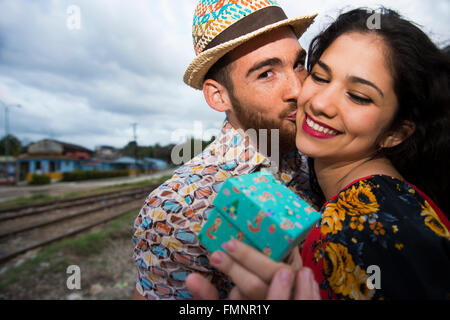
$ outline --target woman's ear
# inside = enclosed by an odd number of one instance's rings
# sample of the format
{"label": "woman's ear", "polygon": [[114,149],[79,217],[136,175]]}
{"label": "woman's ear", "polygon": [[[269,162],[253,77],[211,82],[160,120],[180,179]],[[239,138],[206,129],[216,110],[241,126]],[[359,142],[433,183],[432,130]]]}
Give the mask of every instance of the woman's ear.
{"label": "woman's ear", "polygon": [[211,108],[215,110],[220,112],[224,112],[232,110],[232,105],[229,96],[228,90],[222,85],[217,81],[210,79],[206,79],[203,84],[203,93],[206,101]]}
{"label": "woman's ear", "polygon": [[408,121],[405,120],[394,132],[390,132],[384,140],[380,143],[380,147],[383,148],[391,148],[396,146],[400,144],[413,134],[416,128],[416,126],[414,122]]}

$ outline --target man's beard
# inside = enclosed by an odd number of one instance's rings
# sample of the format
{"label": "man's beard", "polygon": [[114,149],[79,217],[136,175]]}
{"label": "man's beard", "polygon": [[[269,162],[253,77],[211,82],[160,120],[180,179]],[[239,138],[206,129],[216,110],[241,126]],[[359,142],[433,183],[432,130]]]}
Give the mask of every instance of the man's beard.
{"label": "man's beard", "polygon": [[[230,99],[233,106],[236,117],[245,130],[255,129],[259,136],[259,129],[267,129],[267,147],[263,150],[259,144],[258,151],[267,150],[266,156],[272,156],[271,143],[271,129],[279,129],[279,134],[278,149],[281,157],[296,150],[295,138],[296,136],[296,129],[295,122],[293,126],[283,125],[283,122],[289,114],[296,110],[297,106],[294,102],[288,110],[280,114],[278,118],[272,119],[266,118],[262,112],[254,111],[242,105],[236,97],[230,92]],[[260,145],[261,141],[259,141]]]}

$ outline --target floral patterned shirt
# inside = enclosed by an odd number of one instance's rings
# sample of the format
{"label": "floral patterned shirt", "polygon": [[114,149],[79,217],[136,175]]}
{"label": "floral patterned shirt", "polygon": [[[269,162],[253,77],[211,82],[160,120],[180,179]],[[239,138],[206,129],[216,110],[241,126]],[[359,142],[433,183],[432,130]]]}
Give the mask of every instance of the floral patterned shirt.
{"label": "floral patterned shirt", "polygon": [[307,237],[302,252],[303,264],[313,269],[323,299],[450,299],[450,224],[444,214],[428,197],[415,187],[403,181],[383,175],[376,175],[361,179],[349,185],[324,205],[321,210],[322,219]]}
{"label": "floral patterned shirt", "polygon": [[[270,160],[261,154],[249,143],[247,138],[239,134],[228,121],[224,121],[220,136],[200,154],[175,171],[173,176],[150,194],[146,199],[144,205],[135,221],[133,240],[135,245],[133,257],[138,266],[137,292],[149,299],[188,299],[193,297],[184,284],[187,275],[192,272],[199,272],[209,279],[218,289],[223,298],[232,286],[228,278],[210,265],[207,256],[208,252],[198,241],[197,236],[213,207],[212,203],[223,182],[229,177],[247,174],[270,167]],[[280,169],[275,176],[311,204],[315,201],[309,187],[308,169],[307,163],[297,151],[281,160]]]}

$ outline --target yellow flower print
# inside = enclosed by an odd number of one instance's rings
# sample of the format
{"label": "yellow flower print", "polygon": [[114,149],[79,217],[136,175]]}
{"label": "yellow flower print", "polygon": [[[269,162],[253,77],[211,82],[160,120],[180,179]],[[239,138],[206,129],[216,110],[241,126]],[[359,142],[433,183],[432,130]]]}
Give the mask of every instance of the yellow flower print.
{"label": "yellow flower print", "polygon": [[364,224],[365,220],[364,218],[360,216],[361,217],[352,217],[351,220],[350,227],[353,229],[357,229],[358,231],[362,231],[364,228]]}
{"label": "yellow flower print", "polygon": [[365,270],[362,269],[354,263],[352,256],[348,253],[348,249],[344,246],[340,244],[329,242],[325,248],[324,265],[324,271],[333,292],[352,299],[364,300],[372,298],[376,290],[371,290],[367,287],[366,283],[368,276]]}
{"label": "yellow flower print", "polygon": [[398,226],[396,225],[392,225],[392,227],[394,234],[398,232]]}
{"label": "yellow flower print", "polygon": [[345,218],[345,211],[339,208],[336,203],[329,203],[326,208],[322,217],[321,228],[321,232],[325,235],[329,233],[336,234],[337,232],[342,230],[342,222]]}
{"label": "yellow flower print", "polygon": [[361,181],[357,189],[354,185],[339,196],[339,199],[337,203],[338,206],[343,208],[347,213],[352,216],[357,215],[365,215],[377,212],[379,208],[379,205],[375,196],[372,192],[370,185]]}
{"label": "yellow flower print", "polygon": [[403,249],[404,245],[405,244],[400,243],[396,243],[395,246],[399,251]]}
{"label": "yellow flower print", "polygon": [[374,234],[378,236],[379,235],[385,235],[386,232],[384,228],[383,230],[383,224],[380,222],[375,221],[370,224],[370,229],[373,230]]}
{"label": "yellow flower print", "polygon": [[445,238],[450,239],[450,233],[440,220],[437,214],[429,204],[426,200],[423,206],[422,204],[422,209],[421,216],[424,216],[425,225],[430,228],[433,232],[440,236]]}
{"label": "yellow flower print", "polygon": [[315,262],[317,262],[321,259],[322,259],[321,249],[320,251],[320,249],[316,249],[314,252],[314,256]]}
{"label": "yellow flower print", "polygon": [[[374,194],[372,193],[371,188],[368,184],[361,181],[358,187],[353,186],[345,191],[340,193],[336,202],[328,204],[322,217],[321,232],[325,235],[329,233],[335,234],[342,230],[342,222],[345,220],[346,214],[353,216],[368,215],[377,212],[379,208],[379,205]],[[362,223],[359,227],[359,220],[353,220],[354,229],[363,230]]]}

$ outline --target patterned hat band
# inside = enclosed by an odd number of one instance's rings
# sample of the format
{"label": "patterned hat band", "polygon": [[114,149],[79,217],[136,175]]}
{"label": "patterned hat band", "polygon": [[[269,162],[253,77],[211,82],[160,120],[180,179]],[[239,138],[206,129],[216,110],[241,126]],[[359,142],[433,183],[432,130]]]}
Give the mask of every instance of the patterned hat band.
{"label": "patterned hat band", "polygon": [[205,47],[203,51],[211,49],[221,44],[232,40],[255,31],[268,25],[273,24],[280,21],[286,20],[287,16],[281,8],[277,6],[270,6],[259,10],[251,14],[231,25],[218,35]]}

